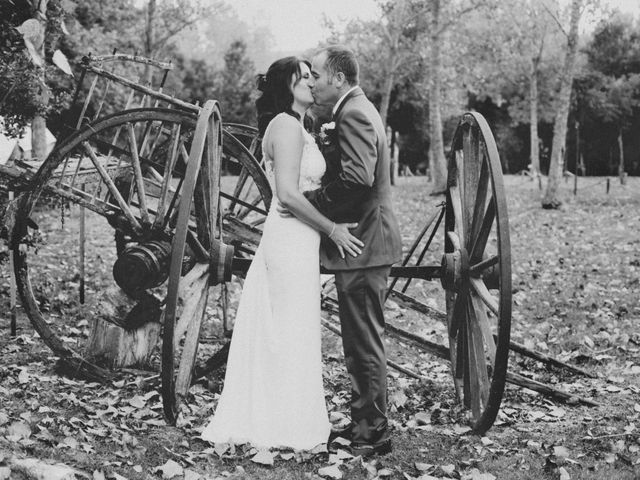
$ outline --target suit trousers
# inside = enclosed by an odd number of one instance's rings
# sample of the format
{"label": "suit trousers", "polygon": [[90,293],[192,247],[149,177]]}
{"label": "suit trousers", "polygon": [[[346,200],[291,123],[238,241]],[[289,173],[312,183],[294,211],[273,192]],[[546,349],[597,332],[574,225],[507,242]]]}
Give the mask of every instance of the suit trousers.
{"label": "suit trousers", "polygon": [[352,386],[351,413],[353,428],[352,441],[356,443],[377,444],[385,441],[389,438],[387,417],[386,356],[383,340],[385,325],[383,309],[390,265],[360,269],[335,272],[335,282],[338,294],[339,308],[345,360]]}

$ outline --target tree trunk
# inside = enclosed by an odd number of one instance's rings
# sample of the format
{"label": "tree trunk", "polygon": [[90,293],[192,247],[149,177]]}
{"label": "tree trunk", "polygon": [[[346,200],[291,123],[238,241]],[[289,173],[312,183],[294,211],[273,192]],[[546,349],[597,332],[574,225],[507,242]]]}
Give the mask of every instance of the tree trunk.
{"label": "tree trunk", "polygon": [[[393,87],[394,80],[392,70],[391,62],[393,61],[393,55],[388,63],[388,68],[386,72],[382,93],[381,103],[380,104],[380,115],[385,129],[387,125],[388,107],[389,108],[391,92]],[[390,157],[390,179],[391,185],[395,185],[396,172],[397,166],[394,160],[393,151],[392,149]],[[391,147],[391,138],[388,138],[388,143]]]}
{"label": "tree trunk", "polygon": [[625,168],[624,155],[623,141],[622,134],[622,130],[620,128],[618,138],[619,155],[618,174],[620,179],[620,183],[624,185],[626,184],[625,171],[624,173]]}
{"label": "tree trunk", "polygon": [[431,74],[429,94],[429,110],[430,140],[429,157],[432,176],[432,190],[431,195],[437,195],[445,192],[447,183],[447,165],[444,153],[441,113],[440,108],[441,82],[441,60],[442,34],[440,31],[440,0],[432,0],[431,51]]}
{"label": "tree trunk", "polygon": [[559,187],[563,172],[564,154],[567,130],[567,123],[570,105],[570,101],[574,68],[578,44],[578,29],[583,0],[572,0],[571,9],[571,21],[564,64],[560,79],[560,90],[558,96],[558,105],[554,123],[554,130],[547,188],[542,203],[542,208],[557,209],[562,203],[559,198]]}
{"label": "tree trunk", "polygon": [[[46,118],[42,115],[37,114],[32,118],[31,128],[32,158],[40,161],[44,161],[46,157]],[[41,37],[43,42],[38,45],[33,45],[39,56],[44,60],[45,56],[45,44],[44,39],[46,35],[46,26],[47,20],[46,13],[48,0],[32,0],[32,4],[34,11],[33,17],[40,23],[44,33]],[[44,64],[39,70],[41,89],[38,95],[38,103],[40,103],[43,109],[48,105],[49,99],[49,93],[46,85],[45,70]]]}
{"label": "tree trunk", "polygon": [[542,190],[542,185],[540,171],[539,146],[538,125],[538,116],[537,112],[538,98],[538,87],[537,83],[538,73],[538,67],[539,59],[534,58],[531,62],[530,79],[530,141],[531,169],[532,179],[538,181],[539,190]]}
{"label": "tree trunk", "polygon": [[387,123],[388,112],[390,101],[391,93],[393,86],[394,80],[394,76],[393,72],[389,69],[386,73],[383,87],[381,100],[380,107],[380,115],[384,126],[386,127]]}

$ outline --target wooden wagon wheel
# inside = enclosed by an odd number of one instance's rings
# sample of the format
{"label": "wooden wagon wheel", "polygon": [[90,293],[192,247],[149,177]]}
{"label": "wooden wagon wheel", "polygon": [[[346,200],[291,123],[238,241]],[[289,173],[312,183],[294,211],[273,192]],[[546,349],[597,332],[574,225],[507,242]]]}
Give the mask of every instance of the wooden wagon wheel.
{"label": "wooden wagon wheel", "polygon": [[262,158],[261,139],[258,129],[255,127],[247,125],[234,123],[224,123],[223,126],[224,131],[242,142],[242,143],[253,156],[261,163]]}
{"label": "wooden wagon wheel", "polygon": [[[169,109],[135,109],[104,117],[67,138],[56,147],[35,175],[26,191],[20,197],[12,239],[18,288],[24,308],[37,332],[54,353],[80,370],[79,374],[101,380],[109,374],[90,360],[92,352],[82,352],[87,321],[108,309],[111,322],[127,328],[159,319],[164,300],[162,285],[165,281],[171,240],[186,162],[186,153],[196,120],[195,114]],[[87,303],[83,305],[76,290],[78,271],[86,265]],[[136,246],[121,263],[115,243],[123,250],[128,246]],[[61,228],[57,227],[58,219],[51,216],[51,210],[61,202]],[[86,248],[76,248],[79,231],[86,231]],[[106,284],[104,276],[110,277],[113,268],[115,283]],[[85,258],[78,263],[78,249]],[[162,144],[170,144],[173,148],[161,149]]]}
{"label": "wooden wagon wheel", "polygon": [[[208,101],[199,116],[192,142],[184,180],[183,198],[194,199],[196,236],[201,242],[200,251],[208,251],[209,255],[197,259],[195,265],[185,273],[183,259],[189,236],[193,228],[193,214],[190,201],[180,203],[172,246],[163,331],[162,366],[162,390],[165,416],[170,424],[174,424],[179,414],[181,404],[186,396],[194,376],[199,377],[226,360],[228,350],[224,347],[202,365],[194,369],[202,321],[205,315],[210,285],[222,284],[225,297],[227,284],[232,281],[233,250],[237,251],[236,265],[241,276],[246,272],[246,265],[250,262],[262,232],[248,221],[261,225],[267,213],[272,193],[260,167],[244,145],[235,136],[228,133],[223,140],[220,112],[216,102]],[[223,158],[228,168],[237,174],[221,176]],[[227,304],[222,304],[223,315],[227,314]]]}
{"label": "wooden wagon wheel", "polygon": [[483,433],[493,424],[500,406],[506,378],[509,349],[511,313],[511,269],[509,228],[500,159],[493,136],[484,118],[479,113],[471,112],[463,116],[454,135],[448,166],[448,184],[446,196],[445,231],[445,250],[442,283],[446,291],[447,314],[452,372],[457,393],[471,413],[474,432]]}
{"label": "wooden wagon wheel", "polygon": [[[28,190],[20,196],[11,244],[16,257],[15,269],[22,303],[31,321],[45,343],[78,375],[96,380],[108,378],[111,372],[96,365],[82,347],[86,340],[87,320],[105,314],[103,300],[111,302],[113,296],[127,298],[125,303],[112,306],[109,321],[127,328],[139,323],[141,312],[157,324],[165,307],[171,247],[184,188],[186,169],[197,117],[189,112],[165,109],[135,109],[105,117],[84,128],[58,145],[34,177]],[[260,235],[259,227],[248,224],[249,220],[258,225],[268,208],[272,194],[267,179],[257,162],[240,141],[224,131],[224,160],[234,165],[235,174],[223,176],[220,196],[224,228],[229,227],[229,233],[223,232],[224,241],[233,244],[241,257],[250,260]],[[193,209],[183,262],[185,272],[190,272],[197,261],[209,256],[197,234],[203,216]],[[79,224],[86,225],[87,304],[81,305],[78,294],[78,250],[76,242]],[[211,368],[210,358],[195,369],[202,374]],[[50,214],[61,201],[61,220]],[[249,197],[249,203],[233,196],[236,190]],[[116,282],[107,283],[105,277],[111,277],[112,268]],[[122,241],[117,250],[113,232]],[[87,216],[78,214],[78,206],[83,207]]]}
{"label": "wooden wagon wheel", "polygon": [[[215,101],[208,101],[199,114],[186,167],[176,221],[176,227],[172,242],[163,329],[162,356],[162,393],[165,416],[170,424],[175,424],[180,406],[189,389],[197,353],[201,326],[207,305],[210,284],[218,285],[230,273],[233,250],[223,243],[218,218],[220,187],[220,171],[222,142],[220,109]],[[194,265],[185,271],[184,262],[188,235],[192,242],[191,248],[199,251]],[[191,210],[195,210],[195,233],[192,220],[194,215]]]}

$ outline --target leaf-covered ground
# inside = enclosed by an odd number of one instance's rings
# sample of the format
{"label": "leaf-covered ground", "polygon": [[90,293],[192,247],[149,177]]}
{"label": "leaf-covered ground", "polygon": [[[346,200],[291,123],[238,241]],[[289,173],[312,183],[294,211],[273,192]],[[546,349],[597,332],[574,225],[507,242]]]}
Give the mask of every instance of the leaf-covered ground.
{"label": "leaf-covered ground", "polygon": [[[608,194],[605,179],[581,179],[577,196],[572,195],[573,181],[563,184],[564,206],[558,211],[541,210],[537,186],[526,177],[506,177],[511,229],[514,301],[512,338],[525,346],[597,374],[596,380],[552,368],[512,353],[510,370],[600,403],[599,408],[554,401],[532,391],[508,384],[498,421],[484,437],[469,436],[464,414],[456,404],[447,362],[389,340],[389,358],[427,378],[419,382],[390,369],[389,390],[394,449],[390,455],[370,461],[319,452],[257,451],[239,447],[231,450],[209,446],[198,439],[198,433],[215,407],[219,380],[192,387],[188,407],[176,428],[164,425],[156,375],[152,372],[133,372],[108,385],[71,380],[54,372],[55,358],[32,331],[24,314],[19,316],[19,337],[10,339],[8,327],[8,265],[0,265],[0,478],[61,478],[73,470],[78,478],[144,479],[149,478],[260,478],[429,479],[438,478],[487,479],[640,479],[640,250],[640,179],[631,178],[625,187],[613,180]],[[400,178],[393,194],[402,226],[404,241],[407,246],[442,199],[430,196],[425,177]],[[327,401],[334,422],[344,421],[348,405],[348,386],[338,338],[326,330],[323,339]],[[444,331],[438,323],[392,306],[387,314],[392,321],[442,344]],[[436,308],[443,309],[442,289],[436,281],[413,286],[413,294]],[[437,238],[432,248],[434,262],[439,262],[441,239]],[[38,468],[46,469],[42,477],[35,476]]]}

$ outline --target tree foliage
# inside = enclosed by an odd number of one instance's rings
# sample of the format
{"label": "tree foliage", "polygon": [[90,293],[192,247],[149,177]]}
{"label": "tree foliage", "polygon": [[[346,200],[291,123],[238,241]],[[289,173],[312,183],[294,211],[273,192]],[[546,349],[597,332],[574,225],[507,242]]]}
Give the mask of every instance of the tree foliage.
{"label": "tree foliage", "polygon": [[[18,28],[33,17],[34,12],[29,2],[0,2],[0,116],[4,117],[4,122],[0,126],[0,134],[3,128],[11,135],[18,135],[34,116],[39,115],[45,116],[63,109],[68,105],[71,82],[68,76],[51,61],[55,51],[59,49],[65,52],[65,25],[69,4],[60,0],[49,0],[47,7],[47,18],[44,51],[45,58],[41,60],[42,66],[38,65],[37,53],[29,53],[25,39]],[[42,81],[42,68],[46,82]],[[46,102],[42,98],[49,98]]]}

